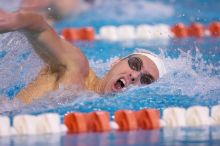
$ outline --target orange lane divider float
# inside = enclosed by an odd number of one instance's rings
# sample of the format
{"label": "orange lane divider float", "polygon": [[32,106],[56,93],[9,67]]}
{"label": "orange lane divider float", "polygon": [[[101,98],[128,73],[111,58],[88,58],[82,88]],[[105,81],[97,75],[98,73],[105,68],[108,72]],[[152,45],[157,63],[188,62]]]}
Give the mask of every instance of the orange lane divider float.
{"label": "orange lane divider float", "polygon": [[67,127],[68,129],[68,133],[74,133],[91,132],[102,132],[109,131],[111,130],[110,125],[110,116],[108,112],[100,111],[96,112],[88,113],[68,113],[64,118],[64,123]]}
{"label": "orange lane divider float", "polygon": [[200,23],[192,23],[188,28],[189,37],[190,36],[195,37],[204,37],[205,35],[205,27]]}
{"label": "orange lane divider float", "polygon": [[193,23],[189,26],[188,27],[183,24],[184,23],[179,23],[170,28],[173,33],[174,33],[175,37],[179,38],[192,37],[197,37],[199,38],[207,36],[218,37],[220,37],[220,22],[215,22],[211,23],[208,27],[205,27],[203,24],[199,23],[195,23],[197,22]]}
{"label": "orange lane divider float", "polygon": [[161,127],[160,122],[160,111],[155,109],[144,109],[139,111],[138,112],[137,110],[136,115],[138,126],[139,128],[144,129],[157,129]]}
{"label": "orange lane divider float", "polygon": [[87,127],[87,123],[86,119],[85,114],[81,113],[76,113],[77,112],[73,113],[70,113],[66,115],[65,115],[64,119],[64,123],[67,127],[68,131],[68,133],[79,133],[86,132],[88,131]]}
{"label": "orange lane divider float", "polygon": [[110,123],[110,116],[108,112],[102,111],[96,111],[98,112],[94,112],[87,114],[87,117],[86,115],[88,130],[92,132],[102,132],[109,131],[111,130]]}
{"label": "orange lane divider float", "polygon": [[[70,113],[64,116],[64,123],[67,127],[68,129],[68,133],[72,133],[93,132],[105,132],[109,131],[113,129],[111,126],[110,116],[108,112],[100,111],[96,112],[88,113]],[[160,122],[160,114],[159,110],[153,109],[144,109],[139,111],[125,110],[120,110],[116,112],[115,113],[115,121],[118,126],[118,130],[123,131],[127,131],[141,129],[149,130],[150,129],[157,129],[161,127]]]}
{"label": "orange lane divider float", "polygon": [[116,112],[115,115],[115,120],[116,122],[119,126],[119,130],[123,131],[136,130],[138,127],[136,118],[135,113],[134,111],[128,110],[120,110]]}
{"label": "orange lane divider float", "polygon": [[92,41],[95,40],[95,32],[94,28],[90,27],[85,27],[83,28],[67,28],[63,30],[62,34],[65,39],[69,41],[73,41],[82,40]]}
{"label": "orange lane divider float", "polygon": [[183,38],[188,36],[188,33],[187,28],[183,23],[179,23],[175,25],[171,28],[171,30],[175,35],[177,38]]}
{"label": "orange lane divider float", "polygon": [[176,25],[171,28],[172,32],[174,33],[177,38],[190,37],[199,37],[197,38],[203,37],[207,34],[205,33],[206,31],[205,27],[200,23],[193,23],[189,26],[188,27],[181,23],[180,23]]}
{"label": "orange lane divider float", "polygon": [[220,22],[214,22],[209,25],[209,30],[211,34],[211,36],[216,37],[220,37]]}
{"label": "orange lane divider float", "polygon": [[204,37],[205,35],[205,28],[202,24],[198,23],[193,23],[189,26],[188,27],[186,26],[182,23],[179,23],[175,25],[171,28],[171,30],[175,35],[178,38],[193,37],[199,37],[197,38]]}

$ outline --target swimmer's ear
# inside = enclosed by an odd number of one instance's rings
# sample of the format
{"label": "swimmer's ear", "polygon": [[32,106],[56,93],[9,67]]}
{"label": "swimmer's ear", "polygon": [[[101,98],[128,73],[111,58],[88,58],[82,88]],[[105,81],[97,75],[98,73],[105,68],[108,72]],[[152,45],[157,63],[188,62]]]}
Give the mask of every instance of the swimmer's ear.
{"label": "swimmer's ear", "polygon": [[122,59],[119,58],[115,59],[113,62],[112,60],[111,67],[111,68],[121,61],[121,60]]}

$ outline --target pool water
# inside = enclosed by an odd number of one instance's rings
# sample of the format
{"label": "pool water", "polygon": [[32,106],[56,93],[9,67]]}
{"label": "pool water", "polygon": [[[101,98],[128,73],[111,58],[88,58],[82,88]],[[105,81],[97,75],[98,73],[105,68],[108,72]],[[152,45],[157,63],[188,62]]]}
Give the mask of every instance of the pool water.
{"label": "pool water", "polygon": [[[81,48],[88,58],[91,66],[99,76],[103,76],[108,70],[112,61],[116,58],[125,56],[141,48],[149,50],[157,54],[163,58],[168,71],[166,75],[157,82],[146,87],[131,87],[126,91],[118,94],[100,95],[88,92],[76,96],[71,93],[71,89],[61,89],[49,95],[45,99],[37,101],[30,106],[27,106],[20,103],[10,103],[10,101],[1,101],[1,105],[0,109],[3,114],[12,117],[17,114],[38,114],[48,112],[58,112],[63,119],[64,114],[71,111],[88,112],[100,110],[104,110],[111,113],[111,118],[114,119],[114,112],[121,109],[139,110],[145,108],[154,108],[158,109],[162,112],[164,108],[177,106],[187,108],[196,105],[201,105],[211,107],[220,103],[220,38],[215,38],[208,37],[199,39],[194,38],[176,39],[171,39],[167,41],[156,40],[145,42],[141,41],[119,42],[110,42],[101,40],[93,42],[74,42],[77,46]],[[206,25],[214,21],[220,21],[220,3],[216,0],[205,1],[193,0],[178,1],[173,0],[157,1],[147,1],[143,0],[135,1],[123,1],[111,1],[99,3],[90,10],[82,14],[55,24],[55,28],[59,34],[64,27],[75,27],[92,26],[98,31],[103,25],[115,25],[130,24],[136,26],[140,24],[156,24],[163,23],[171,26],[179,22],[189,24],[196,21]],[[220,131],[219,127],[199,127],[197,128],[166,128],[158,130],[148,131],[117,132],[103,133],[94,133],[74,135],[58,135],[11,137],[1,139],[0,142],[5,145],[63,145],[67,146],[72,145],[136,145],[175,145],[220,145]],[[6,97],[10,100],[37,75],[43,63],[33,51],[26,38],[19,32],[0,34],[0,97]]]}

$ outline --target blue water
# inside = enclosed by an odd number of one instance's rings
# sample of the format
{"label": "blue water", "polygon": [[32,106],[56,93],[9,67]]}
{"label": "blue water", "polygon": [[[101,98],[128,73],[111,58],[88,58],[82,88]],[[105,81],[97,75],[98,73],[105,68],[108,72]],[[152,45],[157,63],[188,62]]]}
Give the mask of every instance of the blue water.
{"label": "blue water", "polygon": [[[3,114],[13,117],[14,115],[23,113],[36,114],[47,112],[57,112],[63,117],[65,113],[72,111],[89,112],[99,110],[104,110],[110,112],[113,118],[114,112],[120,109],[127,109],[138,110],[144,108],[157,108],[162,112],[164,108],[176,106],[187,108],[194,105],[202,105],[211,107],[220,103],[220,38],[202,38],[200,39],[190,38],[184,39],[172,39],[167,42],[158,40],[146,42],[137,41],[127,42],[110,42],[106,41],[84,42],[74,42],[74,44],[81,48],[88,58],[90,62],[90,66],[96,71],[99,76],[103,76],[109,68],[110,64],[109,62],[116,57],[123,57],[133,52],[139,48],[143,48],[151,51],[163,57],[168,70],[167,74],[157,82],[149,86],[140,88],[134,87],[125,92],[111,95],[97,95],[93,93],[83,93],[79,96],[74,96],[68,91],[60,90],[48,96],[53,97],[37,101],[30,106],[21,105],[10,110],[6,108],[11,104],[2,104],[2,109],[6,109]],[[182,1],[169,0],[163,1],[146,1],[142,0],[136,1],[106,1],[83,13],[79,16],[74,16],[56,24],[55,27],[59,34],[64,27],[71,27],[94,26],[97,32],[102,25],[115,25],[130,24],[134,25],[145,24],[155,24],[162,23],[172,25],[181,22],[188,24],[195,21],[200,22],[206,25],[213,21],[220,21],[220,3],[216,0],[196,0],[192,1],[188,0]],[[67,146],[72,144],[77,146],[88,145],[135,145],[196,145],[220,145],[220,132],[219,127],[200,127],[199,128],[165,129],[150,131],[117,132],[73,135],[51,135],[41,136],[6,138],[0,140],[4,145],[63,145]],[[4,96],[12,100],[19,91],[32,80],[42,66],[42,63],[26,41],[18,32],[14,34],[5,34],[1,38],[0,47],[0,95]]]}

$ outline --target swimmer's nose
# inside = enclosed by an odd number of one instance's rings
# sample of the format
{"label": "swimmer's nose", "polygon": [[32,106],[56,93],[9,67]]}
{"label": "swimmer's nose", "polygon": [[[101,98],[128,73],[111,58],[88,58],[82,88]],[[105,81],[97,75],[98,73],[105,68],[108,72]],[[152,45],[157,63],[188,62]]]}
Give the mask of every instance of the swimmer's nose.
{"label": "swimmer's nose", "polygon": [[133,72],[129,74],[129,77],[132,84],[133,84],[137,83],[140,73],[138,72]]}

